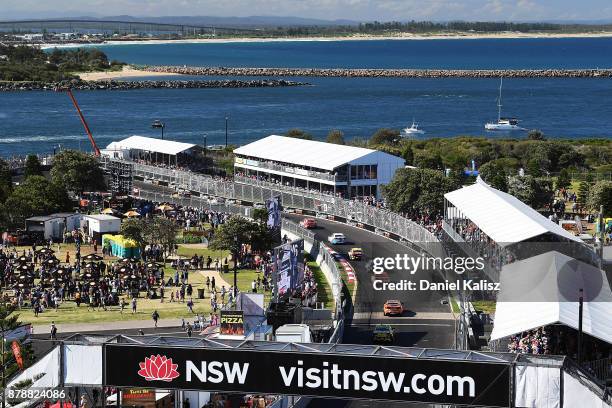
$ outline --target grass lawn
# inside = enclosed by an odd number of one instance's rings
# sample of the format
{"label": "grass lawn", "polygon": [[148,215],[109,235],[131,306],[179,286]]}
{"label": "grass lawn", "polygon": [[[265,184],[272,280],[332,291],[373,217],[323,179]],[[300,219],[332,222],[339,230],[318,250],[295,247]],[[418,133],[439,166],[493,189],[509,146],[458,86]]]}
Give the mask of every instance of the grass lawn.
{"label": "grass lawn", "polygon": [[[155,309],[160,315],[160,319],[192,319],[195,315],[190,313],[185,303],[169,303],[169,290],[167,287],[164,304],[159,299],[151,300],[143,297],[144,291],[138,299],[137,313],[131,314],[130,298],[123,296],[128,304],[122,314],[119,306],[108,307],[106,311],[102,310],[88,310],[87,306],[82,304],[79,308],[74,301],[67,301],[61,304],[58,311],[48,309],[36,318],[30,308],[19,311],[21,321],[36,324],[50,324],[51,322],[68,324],[112,322],[130,320],[146,320],[151,319],[151,315]],[[205,299],[197,299],[197,288],[205,288],[205,274],[190,270],[189,281],[194,289],[194,312],[207,315],[211,312],[210,305],[210,298],[207,291]],[[239,290],[246,292],[251,292],[251,283],[259,274],[253,270],[239,270],[237,276]],[[231,285],[233,281],[233,273],[221,276]],[[265,292],[265,302],[270,301],[271,292]],[[173,288],[174,292],[179,288]],[[217,286],[221,286],[220,282]]]}
{"label": "grass lawn", "polygon": [[316,284],[317,284],[317,302],[323,302],[325,308],[329,308],[334,309],[334,302],[332,290],[327,281],[324,274],[321,270],[318,264],[314,261],[308,261],[307,264],[311,271],[313,272]]}
{"label": "grass lawn", "polygon": [[[258,276],[263,277],[263,274],[254,270],[248,269],[239,269],[237,275],[237,282],[239,290],[243,292],[251,292],[251,287],[252,281],[257,279]],[[227,274],[222,274],[223,278],[231,285],[233,285],[233,272],[232,270]],[[266,291],[264,298],[264,304],[266,305],[270,302],[272,293],[271,291]]]}
{"label": "grass lawn", "polygon": [[194,255],[202,256],[206,259],[209,255],[213,259],[213,263],[216,258],[222,259],[230,256],[230,251],[224,250],[214,250],[206,248],[199,246],[192,246],[188,244],[179,244],[178,247],[177,254],[181,256],[190,257]]}
{"label": "grass lawn", "polygon": [[452,312],[457,314],[460,313],[460,307],[456,300],[455,299],[451,297],[451,302]]}
{"label": "grass lawn", "polygon": [[495,301],[485,300],[481,300],[479,301],[472,301],[472,303],[475,309],[483,312],[488,314],[495,313],[496,307],[496,303]]}

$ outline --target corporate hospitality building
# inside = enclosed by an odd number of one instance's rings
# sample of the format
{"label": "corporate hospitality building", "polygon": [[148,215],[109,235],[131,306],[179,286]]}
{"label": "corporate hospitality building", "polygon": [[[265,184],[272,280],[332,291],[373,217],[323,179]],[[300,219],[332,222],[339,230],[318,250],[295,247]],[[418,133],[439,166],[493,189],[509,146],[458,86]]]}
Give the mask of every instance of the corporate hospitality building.
{"label": "corporate hospitality building", "polygon": [[381,197],[381,186],[389,183],[397,169],[404,167],[404,159],[380,151],[364,148],[272,135],[234,150],[235,158],[234,166],[236,175],[238,176],[316,191],[351,197],[372,196]]}

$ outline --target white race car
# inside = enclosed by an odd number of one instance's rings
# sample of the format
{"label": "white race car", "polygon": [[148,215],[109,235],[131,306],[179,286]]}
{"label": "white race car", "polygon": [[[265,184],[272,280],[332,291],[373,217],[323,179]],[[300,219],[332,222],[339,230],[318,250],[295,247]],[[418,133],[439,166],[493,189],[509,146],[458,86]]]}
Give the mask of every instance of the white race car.
{"label": "white race car", "polygon": [[332,233],[328,238],[329,243],[334,244],[342,244],[346,243],[346,238],[344,234],[340,233]]}

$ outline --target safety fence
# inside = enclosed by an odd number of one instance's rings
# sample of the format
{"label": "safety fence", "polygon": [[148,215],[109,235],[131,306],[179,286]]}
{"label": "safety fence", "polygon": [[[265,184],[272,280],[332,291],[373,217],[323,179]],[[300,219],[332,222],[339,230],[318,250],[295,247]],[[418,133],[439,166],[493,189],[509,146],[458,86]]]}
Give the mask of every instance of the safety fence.
{"label": "safety fence", "polygon": [[441,256],[439,241],[435,235],[424,227],[409,219],[386,209],[373,206],[363,202],[343,199],[332,195],[310,193],[303,191],[287,190],[282,186],[271,184],[267,186],[248,184],[249,178],[242,178],[243,183],[212,177],[183,170],[133,163],[133,175],[142,179],[146,182],[162,182],[170,187],[192,191],[202,196],[221,197],[253,203],[264,203],[270,198],[280,196],[282,205],[286,208],[299,209],[322,215],[340,218],[350,224],[369,226],[377,232],[388,234],[392,238],[411,243],[420,249],[434,256]]}

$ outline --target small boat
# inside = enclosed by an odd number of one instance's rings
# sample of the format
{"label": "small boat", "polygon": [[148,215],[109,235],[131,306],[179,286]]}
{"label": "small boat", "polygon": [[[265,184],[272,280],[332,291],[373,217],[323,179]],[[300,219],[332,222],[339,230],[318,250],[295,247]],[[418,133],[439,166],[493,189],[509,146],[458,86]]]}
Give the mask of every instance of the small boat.
{"label": "small boat", "polygon": [[404,128],[402,132],[404,136],[408,136],[421,135],[425,133],[425,131],[421,129],[418,128],[418,124],[413,120],[412,125],[409,127]]}
{"label": "small boat", "polygon": [[502,92],[503,78],[500,78],[500,84],[498,100],[498,117],[496,122],[490,122],[485,124],[485,129],[489,131],[523,131],[527,129],[518,126],[519,120],[516,118],[509,118],[501,117],[501,109],[502,105],[501,102]]}

